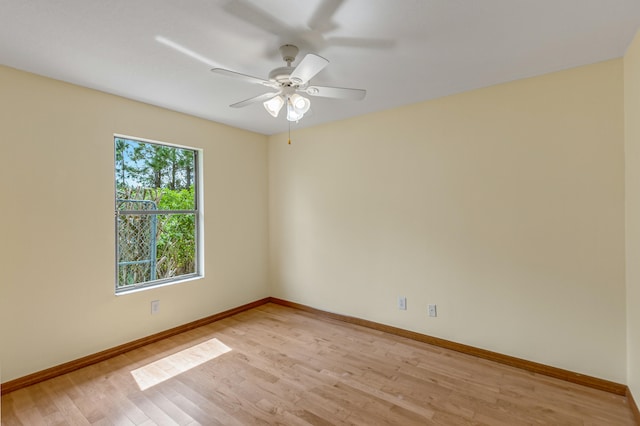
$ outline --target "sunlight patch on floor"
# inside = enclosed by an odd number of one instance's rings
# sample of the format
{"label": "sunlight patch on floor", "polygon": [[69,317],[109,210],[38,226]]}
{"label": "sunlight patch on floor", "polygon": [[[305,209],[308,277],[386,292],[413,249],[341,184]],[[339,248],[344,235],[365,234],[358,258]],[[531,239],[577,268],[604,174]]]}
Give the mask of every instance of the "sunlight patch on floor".
{"label": "sunlight patch on floor", "polygon": [[153,362],[130,372],[141,390],[145,390],[174,377],[232,350],[216,338],[214,338]]}

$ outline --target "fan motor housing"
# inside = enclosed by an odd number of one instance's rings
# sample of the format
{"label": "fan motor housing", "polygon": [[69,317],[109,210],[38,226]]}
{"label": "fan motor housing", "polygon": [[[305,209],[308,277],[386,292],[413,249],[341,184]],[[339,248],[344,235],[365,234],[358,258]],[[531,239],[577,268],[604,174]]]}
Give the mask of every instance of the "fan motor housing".
{"label": "fan motor housing", "polygon": [[294,67],[287,66],[283,67],[280,67],[273,70],[269,73],[269,80],[285,84],[290,83],[290,76],[294,69]]}

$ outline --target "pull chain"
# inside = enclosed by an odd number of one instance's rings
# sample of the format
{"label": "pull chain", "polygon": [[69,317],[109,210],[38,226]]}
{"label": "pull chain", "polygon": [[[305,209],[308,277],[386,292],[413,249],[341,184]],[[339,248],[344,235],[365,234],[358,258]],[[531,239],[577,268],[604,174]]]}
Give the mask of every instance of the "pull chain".
{"label": "pull chain", "polygon": [[292,122],[288,121],[288,143],[290,146],[291,142],[290,132],[291,128],[291,123]]}

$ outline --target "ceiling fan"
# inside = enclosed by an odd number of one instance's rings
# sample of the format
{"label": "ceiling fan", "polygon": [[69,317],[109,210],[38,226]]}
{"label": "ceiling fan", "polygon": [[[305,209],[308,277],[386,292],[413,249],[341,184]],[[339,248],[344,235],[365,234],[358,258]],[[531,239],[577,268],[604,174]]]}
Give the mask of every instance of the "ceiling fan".
{"label": "ceiling fan", "polygon": [[328,60],[312,53],[306,55],[297,66],[292,67],[299,50],[295,45],[286,44],[280,47],[280,52],[287,65],[272,70],[268,76],[268,80],[243,74],[221,68],[212,68],[212,72],[241,80],[249,83],[260,84],[273,90],[268,92],[230,105],[230,107],[237,108],[244,107],[259,102],[263,102],[264,107],[273,117],[277,117],[283,106],[287,106],[287,121],[299,121],[310,108],[310,100],[300,94],[312,96],[338,99],[357,100],[364,99],[367,90],[311,85],[310,80],[329,64]]}

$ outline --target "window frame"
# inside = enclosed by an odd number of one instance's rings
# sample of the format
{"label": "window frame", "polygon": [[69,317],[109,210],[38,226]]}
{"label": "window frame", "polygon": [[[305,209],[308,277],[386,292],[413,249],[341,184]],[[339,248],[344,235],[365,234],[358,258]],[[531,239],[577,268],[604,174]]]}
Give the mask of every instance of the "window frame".
{"label": "window frame", "polygon": [[[202,149],[181,145],[132,136],[113,133],[114,162],[113,168],[114,178],[114,217],[115,257],[114,262],[115,270],[114,279],[115,295],[121,295],[198,279],[203,277],[203,246],[202,242],[203,236],[202,194],[201,189]],[[188,209],[172,210],[161,209],[149,210],[118,210],[118,190],[116,174],[117,161],[116,156],[116,143],[119,138],[145,144],[187,150],[193,152],[193,166],[194,206],[193,210]],[[119,229],[118,222],[121,215],[156,215],[156,217],[163,215],[175,215],[182,214],[194,215],[194,272],[173,277],[157,279],[134,284],[119,286],[119,280]]]}

